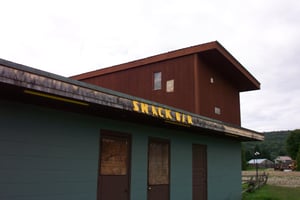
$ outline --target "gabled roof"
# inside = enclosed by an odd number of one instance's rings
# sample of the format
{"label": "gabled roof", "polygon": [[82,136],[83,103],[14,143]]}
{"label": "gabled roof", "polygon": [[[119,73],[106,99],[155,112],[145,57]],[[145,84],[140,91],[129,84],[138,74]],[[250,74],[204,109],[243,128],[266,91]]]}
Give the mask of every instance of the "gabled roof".
{"label": "gabled roof", "polygon": [[278,158],[277,156],[275,160],[278,161],[290,161],[293,159],[291,157],[287,156],[278,156]]}
{"label": "gabled roof", "polygon": [[197,54],[199,55],[208,62],[215,66],[219,71],[233,81],[240,91],[244,91],[255,90],[260,88],[260,84],[234,57],[217,41],[207,43],[203,44],[189,47],[149,57],[118,65],[89,72],[74,76],[70,77],[77,80],[83,80],[89,78],[95,77],[101,75],[112,73],[142,66],[149,64],[163,61],[174,58],[193,54]]}
{"label": "gabled roof", "polygon": [[[13,100],[50,107],[76,112],[84,113],[112,118],[120,120],[127,120],[136,123],[140,122],[144,124],[151,125],[165,126],[178,129],[184,129],[201,134],[207,134],[213,136],[221,136],[234,138],[245,141],[254,140],[263,140],[264,136],[260,133],[247,129],[229,124],[182,110],[153,102],[100,87],[60,76],[32,68],[5,60],[0,59],[0,86],[1,90],[0,97],[6,99]],[[156,114],[152,111],[156,109]]]}

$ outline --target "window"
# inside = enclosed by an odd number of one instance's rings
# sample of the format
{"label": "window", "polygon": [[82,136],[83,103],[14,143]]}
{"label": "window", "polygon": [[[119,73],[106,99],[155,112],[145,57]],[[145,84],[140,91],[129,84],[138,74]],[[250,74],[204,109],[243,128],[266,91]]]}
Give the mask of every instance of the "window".
{"label": "window", "polygon": [[155,72],[153,77],[154,77],[153,85],[153,89],[156,90],[161,90],[162,86],[162,73],[160,72]]}
{"label": "window", "polygon": [[168,80],[166,83],[166,92],[171,93],[169,92],[174,92],[174,80]]}

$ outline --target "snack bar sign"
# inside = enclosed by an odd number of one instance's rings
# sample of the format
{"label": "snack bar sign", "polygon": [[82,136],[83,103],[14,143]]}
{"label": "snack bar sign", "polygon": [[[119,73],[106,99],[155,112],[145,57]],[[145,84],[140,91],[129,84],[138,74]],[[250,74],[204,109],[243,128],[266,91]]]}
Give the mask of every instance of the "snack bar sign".
{"label": "snack bar sign", "polygon": [[132,101],[133,109],[133,111],[141,113],[155,117],[161,118],[166,120],[167,121],[184,124],[187,125],[193,125],[193,123],[192,116],[185,114],[182,113],[177,111],[173,111],[169,109],[149,104],[144,103],[137,101]]}

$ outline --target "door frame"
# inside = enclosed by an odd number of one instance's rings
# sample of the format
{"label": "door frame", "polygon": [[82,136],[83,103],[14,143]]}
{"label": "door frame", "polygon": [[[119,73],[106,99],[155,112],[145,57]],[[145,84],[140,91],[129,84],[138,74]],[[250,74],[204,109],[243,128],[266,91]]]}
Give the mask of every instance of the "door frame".
{"label": "door frame", "polygon": [[170,180],[171,174],[171,150],[171,144],[169,139],[156,137],[149,137],[148,140],[148,147],[147,168],[147,200],[149,200],[149,166],[150,148],[150,143],[153,142],[157,142],[161,143],[168,144],[168,199],[166,200],[170,200],[170,184],[171,178]]}
{"label": "door frame", "polygon": [[100,187],[101,165],[101,154],[102,142],[102,138],[110,138],[115,139],[113,138],[120,139],[127,139],[128,143],[128,151],[127,168],[127,172],[128,180],[127,185],[128,183],[127,199],[130,200],[131,182],[131,162],[132,138],[131,134],[124,132],[117,131],[105,129],[101,129],[100,131],[99,142],[99,148],[98,153],[99,151],[98,160],[98,168],[97,187],[97,200],[100,200]]}
{"label": "door frame", "polygon": [[[194,144],[196,143],[192,144],[192,193],[193,195],[192,199],[195,200],[207,200],[208,196],[208,192],[207,179],[208,175],[207,150],[207,145],[205,144]],[[203,177],[201,177],[201,170],[200,172],[198,168],[197,172],[195,172],[196,170],[195,165],[196,165],[200,163],[195,163],[200,161],[202,163],[199,164],[204,171],[203,175],[205,176]],[[198,159],[200,158],[195,159],[196,156],[200,156],[199,155],[199,151],[202,157],[201,160]],[[200,185],[202,186],[199,191],[199,189],[195,190],[195,187]],[[202,181],[199,182],[199,178],[200,179],[202,178]]]}

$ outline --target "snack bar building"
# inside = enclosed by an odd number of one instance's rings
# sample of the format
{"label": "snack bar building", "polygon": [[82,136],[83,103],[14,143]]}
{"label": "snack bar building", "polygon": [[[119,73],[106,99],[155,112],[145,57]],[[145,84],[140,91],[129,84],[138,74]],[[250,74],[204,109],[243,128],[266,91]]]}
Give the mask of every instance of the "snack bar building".
{"label": "snack bar building", "polygon": [[148,200],[219,200],[230,199],[235,200],[241,198],[241,141],[263,140],[263,134],[240,127],[240,113],[239,92],[259,89],[260,84],[240,63],[217,42],[212,42],[167,53],[68,78],[46,72],[23,65],[0,59],[0,184],[0,199],[29,200]]}

